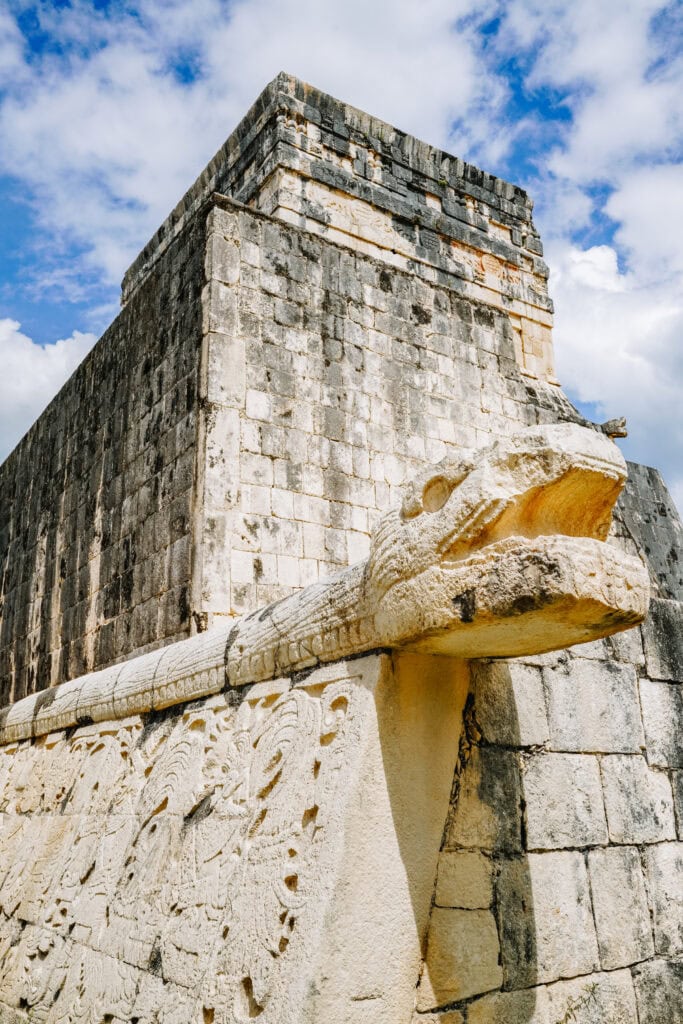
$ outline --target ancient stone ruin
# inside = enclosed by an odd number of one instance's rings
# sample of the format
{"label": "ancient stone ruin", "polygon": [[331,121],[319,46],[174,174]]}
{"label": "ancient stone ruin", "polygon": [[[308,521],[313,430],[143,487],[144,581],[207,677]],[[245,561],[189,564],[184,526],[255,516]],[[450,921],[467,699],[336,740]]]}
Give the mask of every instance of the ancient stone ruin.
{"label": "ancient stone ruin", "polygon": [[273,81],[125,275],[120,315],[0,470],[0,1022],[148,1024],[681,1024],[683,1016],[683,527],[656,470],[625,464],[614,439],[621,424],[588,424],[565,397],[554,375],[547,272],[526,193],[285,75]]}

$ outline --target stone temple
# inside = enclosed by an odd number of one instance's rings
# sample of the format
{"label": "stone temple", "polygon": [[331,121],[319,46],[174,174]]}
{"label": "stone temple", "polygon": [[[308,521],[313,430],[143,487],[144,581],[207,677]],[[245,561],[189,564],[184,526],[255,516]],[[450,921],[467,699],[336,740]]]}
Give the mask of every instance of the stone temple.
{"label": "stone temple", "polygon": [[525,192],[282,73],[267,88],[124,276],[121,313],[0,469],[0,1022],[179,1024],[682,1024],[683,1012],[683,526],[657,471],[624,462],[614,440],[623,425],[587,423],[572,406],[555,378],[546,265]]}

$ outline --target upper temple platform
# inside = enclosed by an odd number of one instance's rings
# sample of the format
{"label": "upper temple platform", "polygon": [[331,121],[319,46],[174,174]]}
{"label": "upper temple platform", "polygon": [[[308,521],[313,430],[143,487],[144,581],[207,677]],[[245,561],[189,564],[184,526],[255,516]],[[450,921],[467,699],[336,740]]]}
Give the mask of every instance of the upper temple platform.
{"label": "upper temple platform", "polygon": [[532,220],[532,202],[525,191],[322,92],[292,76],[281,72],[268,86],[126,272],[122,285],[122,303],[126,303],[175,236],[216,192],[252,208],[418,275],[435,284],[441,274],[460,281],[461,294],[505,310],[513,317],[519,361],[530,375],[554,383],[551,336],[552,304],[547,292],[548,269],[542,258],[542,245]]}

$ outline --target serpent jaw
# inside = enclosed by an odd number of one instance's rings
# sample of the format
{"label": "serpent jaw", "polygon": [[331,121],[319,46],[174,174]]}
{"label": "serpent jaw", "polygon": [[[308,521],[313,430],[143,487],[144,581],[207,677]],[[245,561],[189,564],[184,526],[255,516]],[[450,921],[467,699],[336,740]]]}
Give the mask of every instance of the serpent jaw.
{"label": "serpent jaw", "polygon": [[489,448],[463,472],[459,467],[439,466],[419,481],[423,497],[421,508],[413,490],[401,513],[387,516],[378,530],[368,564],[374,568],[376,586],[384,586],[375,623],[378,634],[390,634],[394,643],[470,657],[507,656],[545,651],[589,640],[636,625],[646,614],[649,596],[649,578],[641,561],[606,543],[613,508],[627,476],[623,456],[609,438],[573,424],[530,428]]}

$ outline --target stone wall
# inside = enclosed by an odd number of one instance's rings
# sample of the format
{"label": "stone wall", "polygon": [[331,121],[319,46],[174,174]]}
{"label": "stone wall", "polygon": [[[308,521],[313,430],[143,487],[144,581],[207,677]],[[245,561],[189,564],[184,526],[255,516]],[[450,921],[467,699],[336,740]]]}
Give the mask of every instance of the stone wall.
{"label": "stone wall", "polygon": [[203,224],[198,219],[177,237],[148,279],[0,469],[0,704],[17,698],[188,633],[190,613],[192,494],[195,471],[203,250]]}
{"label": "stone wall", "polygon": [[514,318],[499,309],[463,297],[456,277],[443,275],[439,283],[387,265],[382,259],[335,244],[217,197],[208,221],[205,306],[205,361],[203,414],[206,456],[197,547],[203,553],[193,603],[210,625],[216,615],[239,614],[263,605],[368,555],[369,536],[379,513],[399,503],[402,485],[418,468],[468,448],[475,448],[528,423],[578,416],[557,388],[537,382],[537,389],[558,392],[546,410],[534,399],[516,360]]}
{"label": "stone wall", "polygon": [[431,656],[372,656],[325,667],[303,678],[279,679],[152,713],[85,725],[0,748],[0,1021],[66,1024],[86,1019],[123,1024],[230,1024],[255,1019],[272,1024],[288,1022],[407,1023],[412,1009],[440,842],[448,803],[467,679],[465,663]]}

